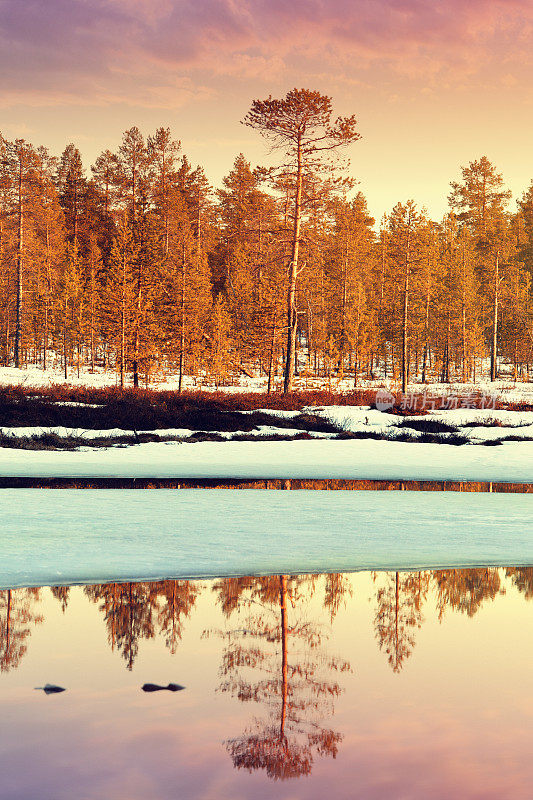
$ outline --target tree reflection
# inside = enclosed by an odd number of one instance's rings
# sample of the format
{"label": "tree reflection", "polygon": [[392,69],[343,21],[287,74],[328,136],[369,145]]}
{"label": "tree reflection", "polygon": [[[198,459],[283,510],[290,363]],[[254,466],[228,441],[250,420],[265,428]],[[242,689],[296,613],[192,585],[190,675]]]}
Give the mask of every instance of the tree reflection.
{"label": "tree reflection", "polygon": [[477,613],[484,601],[489,600],[494,600],[498,594],[502,594],[506,591],[501,585],[499,570],[494,568],[441,570],[433,572],[437,590],[437,611],[441,620],[447,607],[465,614],[469,617],[473,617]]}
{"label": "tree reflection", "polygon": [[[224,579],[214,586],[223,612],[228,619],[236,610],[244,616],[244,627],[219,633],[227,642],[222,658],[220,690],[231,694],[241,701],[259,703],[267,715],[254,720],[241,736],[227,740],[226,746],[235,767],[249,771],[263,769],[270,778],[282,780],[310,774],[315,756],[336,756],[341,735],[321,722],[324,718],[334,713],[334,700],[342,691],[334,675],[350,669],[349,663],[327,655],[321,646],[327,634],[319,624],[306,618],[310,598],[315,593],[317,579],[303,577],[291,578],[283,575],[261,578]],[[333,617],[348,587],[347,583],[338,576],[326,583],[326,606]]]}
{"label": "tree reflection", "polygon": [[524,596],[527,601],[533,598],[533,568],[529,567],[521,567],[519,568],[508,568],[506,571],[506,576],[511,578],[513,584]]}
{"label": "tree reflection", "polygon": [[154,636],[153,611],[147,584],[130,582],[123,584],[116,583],[86,587],[86,593],[95,602],[101,602],[99,608],[103,612],[108,634],[108,640],[113,650],[117,649],[126,662],[127,669],[131,671],[138,653],[140,639],[149,639]]}
{"label": "tree reflection", "polygon": [[160,633],[164,637],[167,648],[174,654],[182,637],[184,621],[189,618],[195,606],[199,591],[198,584],[188,581],[166,580],[150,584],[150,597],[156,608],[158,629]]}
{"label": "tree reflection", "polygon": [[43,617],[35,613],[34,607],[40,600],[40,589],[18,589],[12,590],[0,591],[0,672],[7,672],[18,667],[21,660],[27,651],[27,641],[31,634],[31,626],[43,623]]}
{"label": "tree reflection", "polygon": [[415,630],[421,627],[423,621],[422,608],[427,596],[429,581],[429,574],[424,572],[410,573],[382,573],[379,577],[384,584],[378,587],[376,596],[375,633],[380,649],[385,651],[389,664],[395,673],[401,672],[405,660],[409,658],[415,645]]}
{"label": "tree reflection", "polygon": [[166,645],[174,655],[182,635],[184,619],[189,617],[195,604],[198,593],[198,586],[188,581],[165,580],[156,582],[128,583],[120,584],[116,583],[86,587],[85,592],[95,603],[100,603],[99,608],[103,613],[108,635],[108,641],[113,651],[117,649],[125,661],[128,670],[132,671],[139,649],[139,642],[144,639],[153,639],[158,632],[164,637]]}
{"label": "tree reflection", "polygon": [[56,586],[51,588],[51,592],[54,598],[58,600],[61,605],[61,609],[64,614],[67,610],[70,592],[70,587],[66,586]]}

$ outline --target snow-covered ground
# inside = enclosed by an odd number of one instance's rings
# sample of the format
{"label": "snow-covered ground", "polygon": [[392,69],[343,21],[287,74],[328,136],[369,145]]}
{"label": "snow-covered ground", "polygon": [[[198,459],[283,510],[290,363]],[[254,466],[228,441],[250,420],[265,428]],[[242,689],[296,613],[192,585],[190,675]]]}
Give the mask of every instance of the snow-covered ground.
{"label": "snow-covered ground", "polygon": [[[70,438],[91,440],[91,439],[131,437],[135,434],[142,435],[146,434],[163,439],[185,439],[204,431],[181,428],[174,428],[150,430],[138,430],[114,428],[103,429],[70,428],[63,426],[21,426],[19,427],[0,427],[0,434],[17,438],[27,438],[40,437],[50,434],[66,439]],[[259,438],[274,436],[287,436],[294,437],[302,434],[303,430],[294,428],[282,428],[265,425],[261,425],[250,431],[213,431],[216,435],[228,440],[233,438],[254,436]],[[320,432],[311,432],[310,435],[315,438],[327,438],[331,434]]]}
{"label": "snow-covered ground", "polygon": [[[61,370],[58,366],[45,370],[31,365],[22,369],[11,367],[0,367],[0,385],[20,385],[30,387],[45,387],[56,384],[63,384],[75,387],[87,387],[100,388],[118,385],[118,374],[112,370],[96,369],[94,373],[82,369],[79,378],[75,370],[70,371],[66,381]],[[533,382],[527,383],[515,382],[509,378],[504,377],[493,383],[484,379],[476,383],[426,384],[411,383],[408,388],[409,392],[423,392],[432,397],[445,397],[479,393],[508,402],[522,402],[533,403]],[[249,377],[242,375],[223,383],[216,383],[213,379],[186,376],[184,380],[184,388],[211,392],[219,389],[227,393],[252,392],[266,392],[266,377]],[[310,379],[296,377],[295,388],[314,390],[326,389],[339,392],[351,392],[354,388],[352,380],[346,379],[342,380]],[[379,378],[374,381],[360,379],[357,389],[371,389],[382,388],[397,392],[401,389],[399,383],[391,379]],[[174,390],[178,388],[178,376],[170,375],[165,378],[156,376],[149,384],[149,388],[154,389]],[[279,379],[277,389],[282,385]],[[128,378],[127,385],[132,385]]]}
{"label": "snow-covered ground", "polygon": [[[400,416],[364,406],[325,406],[304,409],[309,413],[322,417],[346,431],[356,433],[377,433],[392,436],[407,432],[413,436],[421,436],[424,432],[408,426],[410,422],[418,425],[425,420],[439,422],[456,429],[456,433],[473,442],[501,439],[507,436],[533,437],[533,411],[512,411],[493,409],[484,409],[462,408],[446,410],[433,410],[424,415],[410,416]],[[444,441],[447,433],[442,433]]]}
{"label": "snow-covered ground", "polygon": [[486,565],[523,565],[533,563],[533,538],[530,534],[532,503],[530,495],[400,492],[286,492],[203,490],[69,490],[0,489],[1,536],[0,541],[0,587],[9,587],[168,578],[194,578],[227,575],[390,569],[464,567]]}
{"label": "snow-covered ground", "polygon": [[[13,367],[0,367],[0,386],[10,385],[43,388],[58,384],[79,387],[103,388],[119,386],[119,374],[113,370],[105,370],[98,368],[93,372],[86,370],[80,370],[79,378],[76,370],[69,371],[66,380],[62,369],[55,367],[50,368],[45,371],[38,367],[31,365],[25,368],[17,369]],[[262,392],[266,390],[266,380],[262,378],[251,378],[244,376],[234,380],[229,380],[225,383],[218,383],[208,378],[184,376],[182,388],[189,390],[199,390],[210,392],[220,389],[226,392]],[[178,375],[170,375],[166,377],[156,375],[150,382],[148,388],[152,389],[177,390],[179,383]],[[132,382],[128,376],[125,383],[126,387],[132,387]],[[146,385],[141,379],[141,389]]]}
{"label": "snow-covered ground", "polygon": [[0,450],[0,477],[168,478],[271,479],[324,479],[328,478],[349,479],[488,481],[518,483],[533,482],[533,442],[507,442],[497,447],[486,447],[470,445],[458,446],[443,444],[363,440],[323,440],[207,442],[190,443],[174,442],[149,443],[120,448],[85,448],[73,451],[24,450],[4,448]]}
{"label": "snow-covered ground", "polygon": [[[251,431],[210,431],[227,441],[189,443],[165,439],[185,440],[201,431],[182,427],[134,431],[119,427],[96,430],[63,426],[45,427],[25,426],[0,428],[0,435],[16,437],[39,437],[48,434],[85,441],[86,445],[77,451],[61,452],[0,448],[0,477],[53,477],[226,478],[243,479],[266,478],[326,478],[532,482],[533,475],[533,411],[513,411],[468,407],[468,399],[456,408],[453,394],[460,386],[423,387],[428,396],[435,389],[450,394],[445,403],[437,403],[424,415],[402,416],[367,406],[329,406],[304,408],[303,413],[320,417],[334,424],[338,430],[362,436],[386,437],[387,442],[370,439],[336,440],[338,433],[309,432],[314,441],[273,442],[265,441],[241,442],[232,440],[245,436],[259,439],[272,436],[297,438],[303,431],[295,425],[285,429],[277,425],[277,420],[291,421],[302,411],[261,409],[273,417],[272,424],[258,426]],[[131,439],[135,433],[156,436],[161,442],[92,450],[91,439]],[[0,368],[0,382],[12,381],[24,373],[30,383],[39,374],[49,380],[58,376],[37,370],[17,370]],[[533,384],[519,384],[514,390],[499,383],[498,392],[508,400],[515,391],[524,399]],[[430,433],[433,442],[416,441]],[[68,421],[68,403],[62,403]],[[508,436],[524,441],[505,441]],[[243,384],[242,389],[251,389],[251,383]],[[486,448],[485,443],[499,445]]]}
{"label": "snow-covered ground", "polygon": [[[533,439],[533,412],[490,409],[463,409],[431,411],[425,415],[401,416],[365,406],[324,406],[320,407],[305,407],[302,411],[261,409],[256,412],[239,412],[245,415],[260,413],[288,420],[293,419],[301,413],[321,418],[335,425],[338,430],[332,433],[308,431],[313,438],[334,438],[342,431],[357,434],[382,435],[392,439],[407,435],[412,438],[419,438],[426,432],[419,427],[425,421],[446,425],[448,429],[432,431],[445,443],[449,436],[459,435],[472,443],[501,440],[508,436]],[[200,433],[205,429],[171,428],[148,430],[136,430],[120,428],[91,429],[62,426],[2,426],[0,430],[1,435],[17,438],[41,437],[50,434],[67,439],[111,439],[146,434],[162,439],[186,439]],[[227,440],[243,437],[296,437],[302,434],[302,428],[285,428],[272,425],[258,425],[254,430],[210,431]]]}

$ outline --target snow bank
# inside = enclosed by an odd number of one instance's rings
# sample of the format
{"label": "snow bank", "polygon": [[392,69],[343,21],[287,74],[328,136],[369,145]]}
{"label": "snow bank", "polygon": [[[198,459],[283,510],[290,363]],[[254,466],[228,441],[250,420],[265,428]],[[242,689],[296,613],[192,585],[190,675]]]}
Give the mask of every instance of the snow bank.
{"label": "snow bank", "polygon": [[[413,416],[401,416],[373,409],[367,406],[325,406],[323,407],[307,407],[305,411],[328,420],[346,431],[385,434],[391,436],[406,432],[410,422],[420,424],[424,419],[444,423],[457,429],[457,433],[473,441],[485,441],[499,439],[509,435],[517,435],[523,437],[533,436],[533,411],[514,411],[491,409],[466,409],[434,410],[424,414]],[[409,429],[410,436],[422,435],[413,429]]]}
{"label": "snow bank", "polygon": [[12,436],[18,438],[24,438],[37,437],[49,434],[52,434],[62,438],[83,438],[87,439],[98,438],[113,438],[125,436],[131,437],[134,431],[116,428],[106,429],[97,429],[73,428],[62,426],[21,426],[19,427],[0,427],[0,433],[7,436]]}
{"label": "snow bank", "polygon": [[189,478],[228,478],[243,479],[266,478],[317,478],[489,481],[517,483],[533,481],[533,442],[509,442],[496,447],[466,445],[460,446],[367,440],[323,440],[214,442],[184,443],[175,442],[142,444],[123,448],[96,449],[81,451],[34,451],[0,448],[0,477],[88,477]]}
{"label": "snow bank", "polygon": [[11,587],[167,578],[195,578],[227,575],[391,569],[434,568],[533,564],[533,537],[529,534],[533,503],[530,496],[477,493],[362,492],[290,492],[202,490],[4,490],[0,490],[0,507],[3,525],[0,541],[0,587]]}
{"label": "snow bank", "polygon": [[391,429],[399,424],[403,418],[396,415],[372,409],[368,406],[325,406],[321,407],[305,407],[304,412],[321,417],[344,430],[351,432],[364,432],[389,433]]}
{"label": "snow bank", "polygon": [[468,425],[481,422],[485,424],[495,423],[504,426],[533,425],[533,411],[513,411],[494,409],[468,409],[439,410],[430,411],[429,415],[433,418],[452,425]]}
{"label": "snow bank", "polygon": [[[18,427],[0,427],[0,434],[17,438],[24,438],[37,437],[52,434],[62,438],[99,439],[125,437],[132,437],[136,433],[142,435],[146,434],[163,439],[168,438],[187,438],[207,430],[203,429],[196,430],[181,428],[174,428],[150,430],[140,430],[112,428],[108,429],[97,429],[71,428],[63,426],[20,426]],[[229,440],[236,437],[249,436],[253,437],[278,436],[298,436],[305,432],[300,429],[292,428],[280,428],[275,426],[263,425],[249,431],[207,431]],[[332,435],[328,433],[310,431],[309,434],[314,438],[326,438]]]}

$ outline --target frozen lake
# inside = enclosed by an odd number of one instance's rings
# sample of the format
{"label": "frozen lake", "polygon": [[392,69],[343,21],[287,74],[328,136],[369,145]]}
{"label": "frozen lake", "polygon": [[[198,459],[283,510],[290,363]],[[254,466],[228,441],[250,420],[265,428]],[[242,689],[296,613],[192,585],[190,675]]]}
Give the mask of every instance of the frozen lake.
{"label": "frozen lake", "polygon": [[532,499],[530,494],[502,494],[442,492],[307,491],[289,492],[250,490],[75,490],[1,489],[0,494],[2,533],[0,540],[0,588],[166,578],[194,578],[254,574],[429,568],[533,564]]}

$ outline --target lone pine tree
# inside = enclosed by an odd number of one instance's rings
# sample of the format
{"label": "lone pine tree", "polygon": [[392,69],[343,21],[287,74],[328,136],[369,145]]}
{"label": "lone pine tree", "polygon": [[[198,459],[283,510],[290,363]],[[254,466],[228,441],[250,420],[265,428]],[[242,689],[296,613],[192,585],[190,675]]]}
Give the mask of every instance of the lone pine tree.
{"label": "lone pine tree", "polygon": [[254,100],[250,110],[243,120],[243,124],[258,130],[270,143],[273,150],[283,154],[282,162],[270,175],[282,176],[289,193],[291,206],[290,216],[292,239],[288,269],[287,320],[287,341],[284,380],[284,392],[291,391],[293,384],[296,342],[298,320],[296,299],[297,279],[301,268],[299,258],[302,234],[302,218],[307,209],[323,201],[330,192],[340,184],[335,161],[332,157],[339,151],[358,140],[361,135],[355,130],[356,121],[354,116],[332,119],[332,103],[331,98],[316,91],[294,88],[283,99]]}

